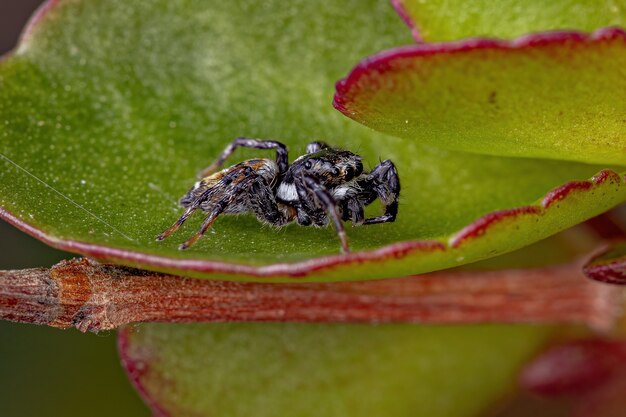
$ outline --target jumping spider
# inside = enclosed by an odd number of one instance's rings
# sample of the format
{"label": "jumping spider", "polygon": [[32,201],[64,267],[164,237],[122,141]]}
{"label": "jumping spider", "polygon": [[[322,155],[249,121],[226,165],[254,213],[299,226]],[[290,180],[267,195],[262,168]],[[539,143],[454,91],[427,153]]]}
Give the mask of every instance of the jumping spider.
{"label": "jumping spider", "polygon": [[[201,172],[200,179],[179,202],[186,210],[172,226],[157,236],[157,240],[162,240],[174,233],[197,208],[208,214],[199,231],[181,245],[180,250],[190,247],[206,232],[220,214],[254,213],[260,221],[276,226],[282,226],[295,221],[300,225],[326,226],[331,219],[341,243],[342,253],[350,250],[342,221],[352,221],[353,225],[393,222],[397,216],[400,187],[398,175],[394,164],[388,160],[383,161],[370,172],[364,172],[360,156],[345,150],[334,149],[322,142],[311,142],[306,149],[306,154],[299,157],[289,166],[286,145],[276,141],[245,138],[237,138],[226,147],[217,161]],[[214,173],[234,151],[238,147],[276,150],[276,160],[264,159],[250,159]],[[378,198],[385,205],[385,213],[381,216],[365,219],[364,208]]]}

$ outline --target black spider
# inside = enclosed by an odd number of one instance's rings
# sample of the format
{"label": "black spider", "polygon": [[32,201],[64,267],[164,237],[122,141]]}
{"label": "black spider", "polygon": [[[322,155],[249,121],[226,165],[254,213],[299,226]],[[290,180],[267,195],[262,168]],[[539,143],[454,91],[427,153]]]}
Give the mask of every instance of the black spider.
{"label": "black spider", "polygon": [[[294,221],[303,226],[326,226],[332,220],[340,240],[343,253],[350,251],[342,221],[352,221],[353,225],[393,222],[397,216],[400,187],[398,175],[394,164],[388,160],[383,161],[370,172],[364,172],[360,156],[348,151],[331,148],[323,142],[312,142],[307,146],[305,155],[299,157],[289,166],[286,146],[277,141],[237,138],[227,146],[217,161],[200,173],[201,178],[179,202],[186,210],[173,225],[158,236],[156,240],[162,240],[174,233],[195,210],[200,209],[208,214],[199,231],[181,245],[179,249],[186,249],[195,243],[208,229],[220,214],[235,214],[252,211],[259,220],[274,226],[282,226]],[[276,161],[268,159],[250,159],[213,174],[238,147],[277,150]],[[385,205],[385,213],[381,216],[365,219],[364,208],[378,198]]]}

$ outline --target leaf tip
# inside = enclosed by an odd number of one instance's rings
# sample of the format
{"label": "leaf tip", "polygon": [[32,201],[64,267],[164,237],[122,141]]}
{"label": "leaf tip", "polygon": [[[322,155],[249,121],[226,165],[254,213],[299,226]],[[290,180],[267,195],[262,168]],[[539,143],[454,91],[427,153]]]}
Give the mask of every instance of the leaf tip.
{"label": "leaf tip", "polygon": [[21,51],[26,48],[31,37],[37,27],[43,20],[45,16],[59,4],[61,0],[46,0],[37,8],[26,24],[21,34],[18,42],[17,53]]}
{"label": "leaf tip", "polygon": [[583,272],[588,278],[608,284],[621,285],[626,285],[626,242],[619,242],[594,256],[583,266]]}

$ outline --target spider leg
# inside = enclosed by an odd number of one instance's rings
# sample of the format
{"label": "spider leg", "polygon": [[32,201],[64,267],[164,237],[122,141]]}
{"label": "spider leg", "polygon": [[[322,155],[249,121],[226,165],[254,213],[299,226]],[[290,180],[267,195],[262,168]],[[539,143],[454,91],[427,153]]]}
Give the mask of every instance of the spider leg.
{"label": "spider leg", "polygon": [[306,184],[303,178],[296,179],[298,184],[296,188],[299,199],[298,203],[297,218],[298,224],[305,226],[308,226],[312,224],[319,227],[325,226],[328,222],[328,216],[324,207],[321,208],[312,201],[310,196],[311,190]]}
{"label": "spider leg", "polygon": [[294,220],[295,213],[290,214],[288,210],[280,210],[277,203],[273,192],[271,186],[268,185],[266,181],[260,181],[253,183],[250,187],[249,194],[255,197],[250,199],[250,208],[256,215],[258,219],[266,222],[274,226],[282,226]]}
{"label": "spider leg", "polygon": [[194,204],[189,206],[177,221],[171,226],[156,237],[156,240],[159,241],[163,240],[178,230],[187,219],[199,206],[199,204]]}
{"label": "spider leg", "polygon": [[211,191],[210,188],[209,190],[205,190],[200,194],[190,199],[188,203],[183,206],[187,208],[184,212],[175,223],[156,237],[156,241],[161,241],[168,237],[178,230],[183,224],[200,206],[208,197]]}
{"label": "spider leg", "polygon": [[202,225],[200,231],[185,242],[180,248],[185,249],[195,243],[206,231],[218,216],[232,204],[248,187],[252,183],[257,180],[258,176],[250,175],[251,171],[250,167],[240,164],[240,166],[236,166],[228,173],[224,177],[218,185],[200,190],[200,192],[190,197],[185,211],[175,223],[156,237],[157,240],[163,240],[171,235],[179,229],[182,225],[197,209],[201,208],[208,213],[208,217]]}
{"label": "spider leg", "polygon": [[326,149],[330,147],[327,143],[320,141],[315,141],[310,143],[309,143],[306,148],[306,154],[310,154],[318,152],[323,149]]}
{"label": "spider leg", "polygon": [[[394,222],[395,220],[395,215],[389,214],[385,214],[383,215],[371,218],[365,219],[363,223],[361,224],[367,225],[383,223],[390,222]],[[396,214],[397,212],[397,207],[396,209]]]}
{"label": "spider leg", "polygon": [[362,203],[369,204],[378,196],[385,206],[385,214],[381,216],[365,219],[362,223],[366,225],[389,222],[394,222],[398,211],[398,202],[400,190],[400,186],[398,174],[394,164],[389,160],[385,160],[375,167],[368,176],[366,181],[371,185],[373,190],[376,194],[373,199],[371,197]]}
{"label": "spider leg", "polygon": [[302,209],[296,211],[296,219],[298,224],[302,226],[309,226],[314,223],[313,222],[313,221],[309,215]]}
{"label": "spider leg", "polygon": [[277,141],[267,140],[262,140],[242,137],[238,137],[231,142],[224,150],[217,160],[208,167],[202,170],[198,175],[201,178],[206,177],[221,167],[225,161],[238,147],[242,147],[258,149],[275,149],[277,153],[276,160],[279,170],[279,174],[285,173],[288,167],[288,154],[287,147],[283,144]]}
{"label": "spider leg", "polygon": [[[201,226],[199,230],[182,244],[179,247],[180,250],[185,250],[194,244],[204,235],[220,214],[221,214],[239,197],[241,193],[245,191],[251,183],[255,181],[256,177],[241,177],[240,181],[233,181],[232,185],[225,189],[222,194],[222,198],[212,204],[207,217]],[[199,205],[202,201],[198,201],[194,205]]]}
{"label": "spider leg", "polygon": [[214,222],[220,214],[225,210],[226,204],[219,204],[215,206],[202,224],[198,232],[197,232],[189,238],[183,243],[179,246],[179,250],[184,250],[193,245],[202,237]]}
{"label": "spider leg", "polygon": [[359,202],[356,198],[352,198],[342,202],[343,216],[343,221],[352,221],[352,226],[363,224],[365,219],[363,206]]}
{"label": "spider leg", "polygon": [[305,184],[310,190],[314,192],[319,202],[323,205],[325,210],[333,221],[336,232],[340,240],[342,252],[346,253],[349,252],[349,246],[347,237],[336,202],[328,190],[311,177],[305,176],[303,179]]}

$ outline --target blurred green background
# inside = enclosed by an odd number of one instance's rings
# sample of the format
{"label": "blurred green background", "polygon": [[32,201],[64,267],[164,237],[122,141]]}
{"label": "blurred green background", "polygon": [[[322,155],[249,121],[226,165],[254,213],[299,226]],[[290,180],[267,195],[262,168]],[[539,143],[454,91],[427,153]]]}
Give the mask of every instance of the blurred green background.
{"label": "blurred green background", "polygon": [[[122,369],[117,355],[115,332],[108,332],[97,335],[80,333],[76,330],[60,330],[51,328],[0,321],[0,417],[49,417],[150,416],[149,412],[131,386]],[[17,269],[43,266],[48,267],[62,259],[70,258],[74,255],[54,250],[0,220],[0,269]],[[22,29],[29,17],[42,1],[38,0],[0,0],[0,55],[13,48]]]}

